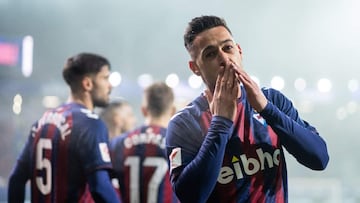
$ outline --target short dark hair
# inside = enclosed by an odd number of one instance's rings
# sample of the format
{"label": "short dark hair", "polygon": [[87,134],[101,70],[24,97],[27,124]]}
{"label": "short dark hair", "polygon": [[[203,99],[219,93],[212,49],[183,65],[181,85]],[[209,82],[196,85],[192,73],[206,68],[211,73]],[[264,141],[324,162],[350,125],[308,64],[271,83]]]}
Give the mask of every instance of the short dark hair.
{"label": "short dark hair", "polygon": [[231,34],[232,34],[230,29],[228,27],[224,19],[219,17],[210,15],[211,16],[202,16],[193,18],[188,24],[188,25],[185,31],[184,38],[184,44],[186,48],[189,51],[191,49],[193,42],[197,35],[204,31],[218,26],[222,26],[226,28],[229,32]]}
{"label": "short dark hair", "polygon": [[174,94],[172,88],[169,87],[166,83],[162,82],[155,82],[144,90],[144,97],[145,101],[147,104],[147,110],[148,108],[150,114],[154,117],[159,117],[169,109],[172,105],[174,101]]}
{"label": "short dark hair", "polygon": [[67,61],[63,69],[63,77],[66,82],[70,87],[73,92],[75,92],[79,90],[81,80],[86,76],[93,75],[94,75],[101,71],[101,68],[105,65],[106,65],[110,68],[110,64],[108,60],[104,57],[97,54],[89,53],[80,53],[67,59]]}

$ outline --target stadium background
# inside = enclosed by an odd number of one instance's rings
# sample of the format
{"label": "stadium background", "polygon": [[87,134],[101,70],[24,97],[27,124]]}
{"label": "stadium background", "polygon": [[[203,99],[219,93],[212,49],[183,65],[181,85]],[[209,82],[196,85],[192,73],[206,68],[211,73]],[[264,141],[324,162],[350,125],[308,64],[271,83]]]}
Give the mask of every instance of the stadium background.
{"label": "stadium background", "polygon": [[[327,143],[330,156],[330,160],[327,170],[320,172],[312,171],[298,164],[293,157],[287,156],[290,202],[360,202],[359,172],[360,158],[357,154],[359,150],[360,92],[359,84],[360,76],[360,2],[356,0],[308,0],[298,1],[276,0],[269,1],[263,0],[252,1],[238,0],[181,0],[169,1],[163,0],[141,1],[108,0],[104,1],[36,0],[0,0],[0,189],[0,201],[6,201],[6,192],[8,176],[25,141],[31,125],[45,109],[65,101],[69,90],[61,78],[62,67],[67,57],[79,52],[95,52],[106,56],[112,64],[113,78],[116,84],[111,96],[126,98],[132,105],[141,124],[140,104],[142,87],[150,81],[166,80],[174,87],[178,106],[182,106],[202,91],[205,87],[191,73],[187,66],[188,56],[183,45],[182,37],[186,24],[194,16],[212,14],[224,17],[244,52],[244,67],[263,86],[272,86],[280,89],[295,103],[304,119],[309,121],[316,126]],[[34,47],[25,53],[24,42]]]}

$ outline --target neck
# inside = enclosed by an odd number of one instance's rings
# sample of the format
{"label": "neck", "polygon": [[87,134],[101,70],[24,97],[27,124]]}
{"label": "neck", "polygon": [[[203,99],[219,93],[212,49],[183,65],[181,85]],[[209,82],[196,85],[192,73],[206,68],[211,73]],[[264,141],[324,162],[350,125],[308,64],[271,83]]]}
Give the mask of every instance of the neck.
{"label": "neck", "polygon": [[167,128],[169,120],[170,120],[170,117],[168,116],[163,116],[159,117],[156,118],[154,117],[149,117],[145,118],[145,124],[148,125],[153,125],[160,126],[164,128]]}
{"label": "neck", "polygon": [[84,105],[87,108],[92,111],[94,110],[94,108],[93,104],[89,98],[85,95],[78,95],[73,93],[71,94],[70,95],[67,101],[68,103],[72,102]]}
{"label": "neck", "polygon": [[111,139],[121,134],[122,134],[122,132],[120,128],[114,127],[110,127],[109,130],[109,139]]}

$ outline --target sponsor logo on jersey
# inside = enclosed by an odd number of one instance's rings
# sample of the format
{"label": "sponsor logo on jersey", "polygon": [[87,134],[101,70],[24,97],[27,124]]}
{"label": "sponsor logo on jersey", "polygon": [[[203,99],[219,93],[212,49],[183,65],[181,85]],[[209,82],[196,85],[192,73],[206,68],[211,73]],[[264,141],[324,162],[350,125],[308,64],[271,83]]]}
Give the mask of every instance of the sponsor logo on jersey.
{"label": "sponsor logo on jersey", "polygon": [[217,181],[221,184],[227,184],[231,182],[235,178],[238,180],[243,178],[245,172],[245,175],[250,176],[256,174],[257,172],[272,168],[275,166],[279,166],[280,160],[280,149],[276,149],[272,154],[268,152],[265,152],[260,148],[256,150],[257,157],[248,157],[244,154],[240,155],[240,157],[232,156],[232,165],[228,166],[223,166],[220,171]]}
{"label": "sponsor logo on jersey", "polygon": [[108,148],[107,143],[106,143],[102,142],[104,143],[99,143],[99,148],[102,159],[105,162],[109,162],[111,161],[109,153],[109,149]]}
{"label": "sponsor logo on jersey", "polygon": [[170,164],[170,171],[171,171],[176,168],[182,165],[181,152],[181,148],[177,147],[178,148],[174,148],[169,156]]}

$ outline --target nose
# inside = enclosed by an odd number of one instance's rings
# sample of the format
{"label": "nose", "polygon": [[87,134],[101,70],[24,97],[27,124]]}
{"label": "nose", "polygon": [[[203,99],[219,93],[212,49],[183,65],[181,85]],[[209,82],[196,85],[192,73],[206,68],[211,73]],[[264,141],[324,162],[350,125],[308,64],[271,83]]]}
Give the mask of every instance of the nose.
{"label": "nose", "polygon": [[108,86],[110,93],[113,87],[110,81],[109,80],[108,85]]}
{"label": "nose", "polygon": [[230,60],[229,59],[228,54],[221,49],[220,49],[218,53],[218,59],[220,66],[222,66],[226,67]]}

